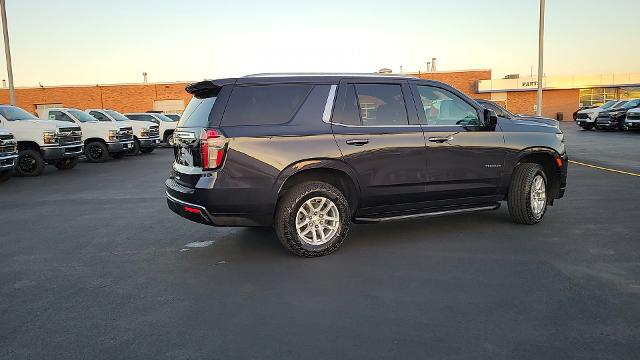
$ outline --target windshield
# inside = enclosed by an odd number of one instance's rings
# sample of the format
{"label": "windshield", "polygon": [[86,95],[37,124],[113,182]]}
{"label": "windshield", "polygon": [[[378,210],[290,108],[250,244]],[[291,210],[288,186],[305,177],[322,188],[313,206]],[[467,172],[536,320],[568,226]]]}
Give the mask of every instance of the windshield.
{"label": "windshield", "polygon": [[176,121],[172,119],[163,114],[158,113],[154,113],[153,116],[154,116],[161,121],[170,122],[174,122]]}
{"label": "windshield", "polygon": [[72,115],[79,121],[83,123],[86,122],[91,122],[98,121],[97,119],[90,115],[82,111],[78,110],[68,110],[68,112]]}
{"label": "windshield", "polygon": [[624,108],[628,109],[632,108],[637,107],[640,102],[640,99],[635,99],[630,101],[629,101],[625,104]]}
{"label": "windshield", "polygon": [[32,120],[37,120],[37,118],[32,114],[20,108],[11,106],[0,107],[0,113],[3,117],[9,121]]}
{"label": "windshield", "polygon": [[616,100],[612,100],[608,101],[600,107],[603,109],[607,109],[610,108],[616,104],[617,104],[618,101]]}
{"label": "windshield", "polygon": [[616,104],[610,108],[611,110],[615,109],[619,109],[623,107],[624,107],[624,105],[629,101],[624,100],[622,101],[620,101]]}
{"label": "windshield", "polygon": [[114,120],[119,121],[126,121],[130,120],[122,114],[116,111],[112,110],[105,110],[106,113],[111,116]]}

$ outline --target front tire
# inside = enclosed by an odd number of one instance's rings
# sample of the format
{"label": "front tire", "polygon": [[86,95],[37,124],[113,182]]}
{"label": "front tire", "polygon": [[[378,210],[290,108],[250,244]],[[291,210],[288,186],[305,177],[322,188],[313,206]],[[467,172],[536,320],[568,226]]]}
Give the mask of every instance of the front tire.
{"label": "front tire", "polygon": [[130,150],[129,155],[134,156],[138,155],[140,153],[141,149],[140,143],[139,140],[135,139],[133,143],[133,148]]}
{"label": "front tire", "polygon": [[96,141],[90,143],[85,146],[85,156],[88,162],[94,163],[98,163],[105,162],[108,158],[109,155],[107,146],[104,143]]}
{"label": "front tire", "polygon": [[173,147],[175,144],[174,135],[172,132],[165,137],[165,143],[170,146]]}
{"label": "front tire", "polygon": [[68,170],[72,169],[76,166],[78,162],[78,157],[73,157],[75,158],[67,158],[60,160],[59,161],[55,163],[55,167],[60,170]]}
{"label": "front tire", "polygon": [[20,151],[18,155],[17,162],[16,171],[19,176],[28,177],[33,177],[41,175],[45,167],[45,163],[39,150],[24,150]]}
{"label": "front tire", "polygon": [[518,223],[531,225],[539,223],[545,215],[548,203],[547,184],[547,178],[543,168],[539,164],[531,163],[524,163],[517,166],[513,174],[508,194],[508,207],[511,218]]}
{"label": "front tire", "polygon": [[322,182],[306,182],[297,185],[288,190],[279,202],[277,207],[274,226],[278,237],[284,247],[297,256],[306,257],[317,257],[327,255],[335,251],[341,246],[349,231],[351,210],[348,202],[343,194],[335,186]]}

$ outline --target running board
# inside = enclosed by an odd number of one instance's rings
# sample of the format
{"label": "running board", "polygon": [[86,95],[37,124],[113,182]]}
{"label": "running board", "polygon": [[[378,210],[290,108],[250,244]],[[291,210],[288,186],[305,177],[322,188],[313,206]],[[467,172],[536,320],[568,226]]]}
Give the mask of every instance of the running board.
{"label": "running board", "polygon": [[433,217],[446,215],[450,215],[482,211],[495,210],[500,207],[500,202],[492,205],[477,207],[465,208],[432,212],[414,214],[393,216],[385,217],[362,217],[354,219],[360,222],[381,222],[402,220],[415,219],[425,217]]}

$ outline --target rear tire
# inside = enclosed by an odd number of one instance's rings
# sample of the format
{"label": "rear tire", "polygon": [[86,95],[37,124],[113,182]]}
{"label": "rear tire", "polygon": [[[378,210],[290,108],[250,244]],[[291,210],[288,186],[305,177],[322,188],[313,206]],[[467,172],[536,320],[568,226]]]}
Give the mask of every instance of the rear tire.
{"label": "rear tire", "polygon": [[17,162],[16,171],[19,176],[26,177],[33,177],[41,175],[44,170],[45,166],[44,160],[42,156],[38,150],[30,150],[25,150],[19,151]]}
{"label": "rear tire", "polygon": [[546,212],[547,206],[549,201],[547,191],[547,177],[541,165],[533,163],[522,163],[515,168],[512,178],[508,193],[508,207],[511,218],[518,223],[531,225],[539,223],[543,218]]}
{"label": "rear tire", "polygon": [[108,159],[109,153],[106,144],[96,141],[90,143],[85,146],[85,156],[88,162],[95,163],[99,163],[104,162]]}
{"label": "rear tire", "polygon": [[72,169],[76,166],[78,162],[78,157],[73,157],[75,158],[67,158],[57,161],[54,166],[58,169],[61,170],[68,170]]}
{"label": "rear tire", "polygon": [[145,154],[147,154],[152,153],[155,149],[155,147],[149,147],[145,148],[141,148],[140,151]]}
{"label": "rear tire", "polygon": [[299,184],[288,190],[280,200],[277,207],[274,226],[278,237],[284,247],[297,256],[306,257],[317,257],[327,255],[335,251],[341,246],[349,231],[351,210],[348,202],[343,194],[335,187],[327,183],[314,181]]}

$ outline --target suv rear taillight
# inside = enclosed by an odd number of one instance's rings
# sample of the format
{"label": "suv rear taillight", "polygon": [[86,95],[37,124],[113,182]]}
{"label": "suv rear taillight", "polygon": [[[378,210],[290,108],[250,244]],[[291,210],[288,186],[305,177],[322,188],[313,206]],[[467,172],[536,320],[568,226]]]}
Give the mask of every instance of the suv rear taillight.
{"label": "suv rear taillight", "polygon": [[224,157],[225,151],[226,138],[220,131],[211,129],[203,129],[201,139],[201,145],[202,167],[205,170],[213,170],[219,168],[222,163]]}

